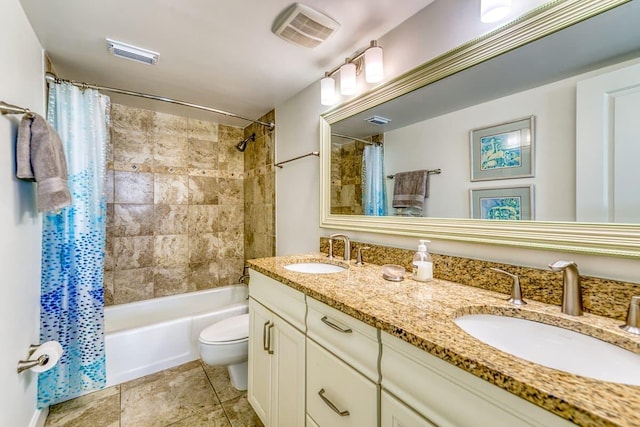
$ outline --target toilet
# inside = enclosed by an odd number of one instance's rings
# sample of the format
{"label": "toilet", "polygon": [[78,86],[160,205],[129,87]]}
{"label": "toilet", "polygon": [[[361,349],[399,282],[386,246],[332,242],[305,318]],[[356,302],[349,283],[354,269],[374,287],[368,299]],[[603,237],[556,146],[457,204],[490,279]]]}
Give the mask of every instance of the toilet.
{"label": "toilet", "polygon": [[249,313],[227,318],[205,328],[200,334],[199,339],[200,355],[202,360],[208,365],[214,366],[227,365],[229,374],[232,385],[237,389],[242,391],[247,389],[248,365],[248,346],[249,324]]}

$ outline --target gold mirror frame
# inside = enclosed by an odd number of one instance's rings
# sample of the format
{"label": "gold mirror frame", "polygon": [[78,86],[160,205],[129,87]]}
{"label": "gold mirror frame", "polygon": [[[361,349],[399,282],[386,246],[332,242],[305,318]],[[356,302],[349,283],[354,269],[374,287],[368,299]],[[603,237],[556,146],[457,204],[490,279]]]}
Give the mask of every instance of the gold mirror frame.
{"label": "gold mirror frame", "polygon": [[640,225],[625,224],[529,221],[498,222],[486,220],[462,219],[359,216],[330,214],[331,133],[330,125],[353,115],[451,75],[560,30],[625,3],[631,0],[557,0],[544,5],[494,31],[462,45],[388,82],[336,107],[321,115],[320,120],[321,165],[320,178],[321,202],[320,227],[327,228],[409,236],[547,250],[636,258],[640,258]]}

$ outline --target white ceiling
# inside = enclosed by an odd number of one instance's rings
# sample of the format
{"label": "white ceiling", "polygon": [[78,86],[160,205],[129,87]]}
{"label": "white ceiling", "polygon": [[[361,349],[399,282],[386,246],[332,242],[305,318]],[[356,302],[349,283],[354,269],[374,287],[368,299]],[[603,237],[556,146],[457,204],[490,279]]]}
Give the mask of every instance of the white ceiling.
{"label": "white ceiling", "polygon": [[[144,0],[108,0],[98,1],[76,0],[43,1],[37,0],[21,0],[24,9],[41,43],[48,53],[58,77],[174,98],[232,112],[251,118],[257,118],[303,89],[358,50],[368,45],[369,40],[377,39],[432,2],[433,0],[306,0],[303,2],[329,15],[341,24],[341,28],[326,41],[314,49],[307,49],[287,42],[271,33],[272,24],[278,14],[293,2],[289,0]],[[111,95],[114,102],[242,126],[249,123],[194,110],[122,95]],[[158,65],[150,66],[114,57],[106,51],[106,37],[159,52],[160,58]]]}

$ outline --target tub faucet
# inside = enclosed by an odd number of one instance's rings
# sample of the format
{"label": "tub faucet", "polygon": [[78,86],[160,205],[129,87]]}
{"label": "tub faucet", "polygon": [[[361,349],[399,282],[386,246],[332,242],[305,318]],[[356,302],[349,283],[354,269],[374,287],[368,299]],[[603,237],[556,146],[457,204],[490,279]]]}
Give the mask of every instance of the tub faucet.
{"label": "tub faucet", "polygon": [[582,315],[582,298],[580,284],[580,279],[577,264],[572,261],[560,260],[548,265],[550,269],[555,272],[563,271],[563,286],[562,309],[562,313],[577,316]]}
{"label": "tub faucet", "polygon": [[351,249],[351,244],[348,235],[336,233],[338,234],[333,234],[329,236],[329,240],[330,246],[328,258],[333,258],[333,240],[339,238],[343,239],[344,243],[344,261],[350,261]]}

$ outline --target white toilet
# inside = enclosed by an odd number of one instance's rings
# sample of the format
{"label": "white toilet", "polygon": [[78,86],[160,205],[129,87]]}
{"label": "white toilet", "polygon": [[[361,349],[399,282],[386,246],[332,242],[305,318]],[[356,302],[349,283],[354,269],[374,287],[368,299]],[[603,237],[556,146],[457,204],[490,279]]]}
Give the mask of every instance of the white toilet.
{"label": "white toilet", "polygon": [[204,329],[201,333],[199,337],[200,354],[201,358],[206,364],[214,366],[219,365],[227,365],[230,378],[232,385],[237,389],[242,391],[247,389],[249,315],[248,313],[231,317],[218,322]]}

